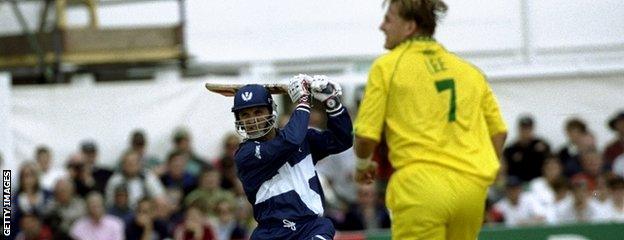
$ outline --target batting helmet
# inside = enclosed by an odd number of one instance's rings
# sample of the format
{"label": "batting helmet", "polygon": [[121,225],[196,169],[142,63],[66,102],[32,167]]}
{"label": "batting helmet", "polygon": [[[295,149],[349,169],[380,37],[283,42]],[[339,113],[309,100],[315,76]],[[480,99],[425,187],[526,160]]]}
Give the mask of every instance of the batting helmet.
{"label": "batting helmet", "polygon": [[[255,84],[248,84],[237,90],[234,96],[234,105],[232,109],[236,119],[235,123],[236,129],[238,134],[247,139],[254,139],[259,138],[267,134],[270,130],[274,128],[277,116],[276,109],[277,107],[269,91],[261,85]],[[245,119],[240,119],[238,113],[244,109],[251,108],[253,107],[267,107],[270,113],[269,115],[253,117]]]}

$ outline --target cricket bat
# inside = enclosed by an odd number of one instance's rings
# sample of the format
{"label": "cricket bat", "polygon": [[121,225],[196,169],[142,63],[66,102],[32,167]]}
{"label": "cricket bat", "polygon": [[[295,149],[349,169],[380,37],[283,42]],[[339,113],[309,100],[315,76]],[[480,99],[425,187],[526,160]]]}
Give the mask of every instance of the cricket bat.
{"label": "cricket bat", "polygon": [[[242,87],[250,83],[224,83],[212,82],[208,82],[204,85],[209,91],[223,95],[229,97],[234,96],[235,92]],[[269,90],[270,94],[287,94],[288,85],[287,83],[259,83]]]}

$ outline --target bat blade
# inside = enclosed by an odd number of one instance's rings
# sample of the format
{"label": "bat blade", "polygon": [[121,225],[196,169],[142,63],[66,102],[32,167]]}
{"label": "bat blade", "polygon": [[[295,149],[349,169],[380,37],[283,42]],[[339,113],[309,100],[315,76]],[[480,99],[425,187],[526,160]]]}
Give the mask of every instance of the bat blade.
{"label": "bat blade", "polygon": [[[208,82],[204,85],[209,91],[213,92],[229,97],[234,96],[235,92],[239,89],[248,83],[220,83]],[[283,94],[287,93],[288,85],[284,83],[266,83],[260,84],[267,88],[271,94]]]}

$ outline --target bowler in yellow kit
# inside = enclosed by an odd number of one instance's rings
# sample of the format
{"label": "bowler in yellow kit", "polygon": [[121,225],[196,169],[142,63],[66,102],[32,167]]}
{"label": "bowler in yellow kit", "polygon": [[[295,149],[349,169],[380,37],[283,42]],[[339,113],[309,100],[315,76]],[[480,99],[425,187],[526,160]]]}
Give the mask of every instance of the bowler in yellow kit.
{"label": "bowler in yellow kit", "polygon": [[436,0],[387,0],[388,9],[380,29],[386,34],[385,47],[389,52],[375,60],[371,68],[363,99],[355,123],[355,151],[358,158],[356,178],[359,182],[371,182],[374,176],[375,164],[370,160],[371,154],[384,134],[389,148],[389,159],[395,171],[387,185],[386,202],[391,214],[393,239],[447,239],[451,240],[476,239],[483,219],[487,188],[494,180],[499,168],[499,158],[506,136],[507,129],[501,115],[497,101],[483,74],[474,66],[448,51],[432,38],[438,18],[447,11],[446,3]]}

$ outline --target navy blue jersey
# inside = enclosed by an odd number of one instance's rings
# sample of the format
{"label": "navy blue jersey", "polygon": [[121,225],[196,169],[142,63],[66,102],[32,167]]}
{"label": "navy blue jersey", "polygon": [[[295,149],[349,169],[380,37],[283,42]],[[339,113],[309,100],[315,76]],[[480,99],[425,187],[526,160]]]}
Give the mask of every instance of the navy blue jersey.
{"label": "navy blue jersey", "polygon": [[254,215],[259,224],[259,228],[266,226],[281,226],[288,222],[297,222],[322,216],[324,211],[322,206],[323,192],[314,165],[320,160],[331,154],[339,153],[350,148],[353,142],[352,131],[352,124],[348,113],[344,107],[328,112],[327,130],[322,131],[308,128],[310,109],[304,105],[299,105],[292,114],[288,123],[283,129],[277,130],[276,137],[268,141],[259,141],[249,140],[242,142],[235,156],[238,171],[238,175],[242,182],[248,201],[253,205]]}

